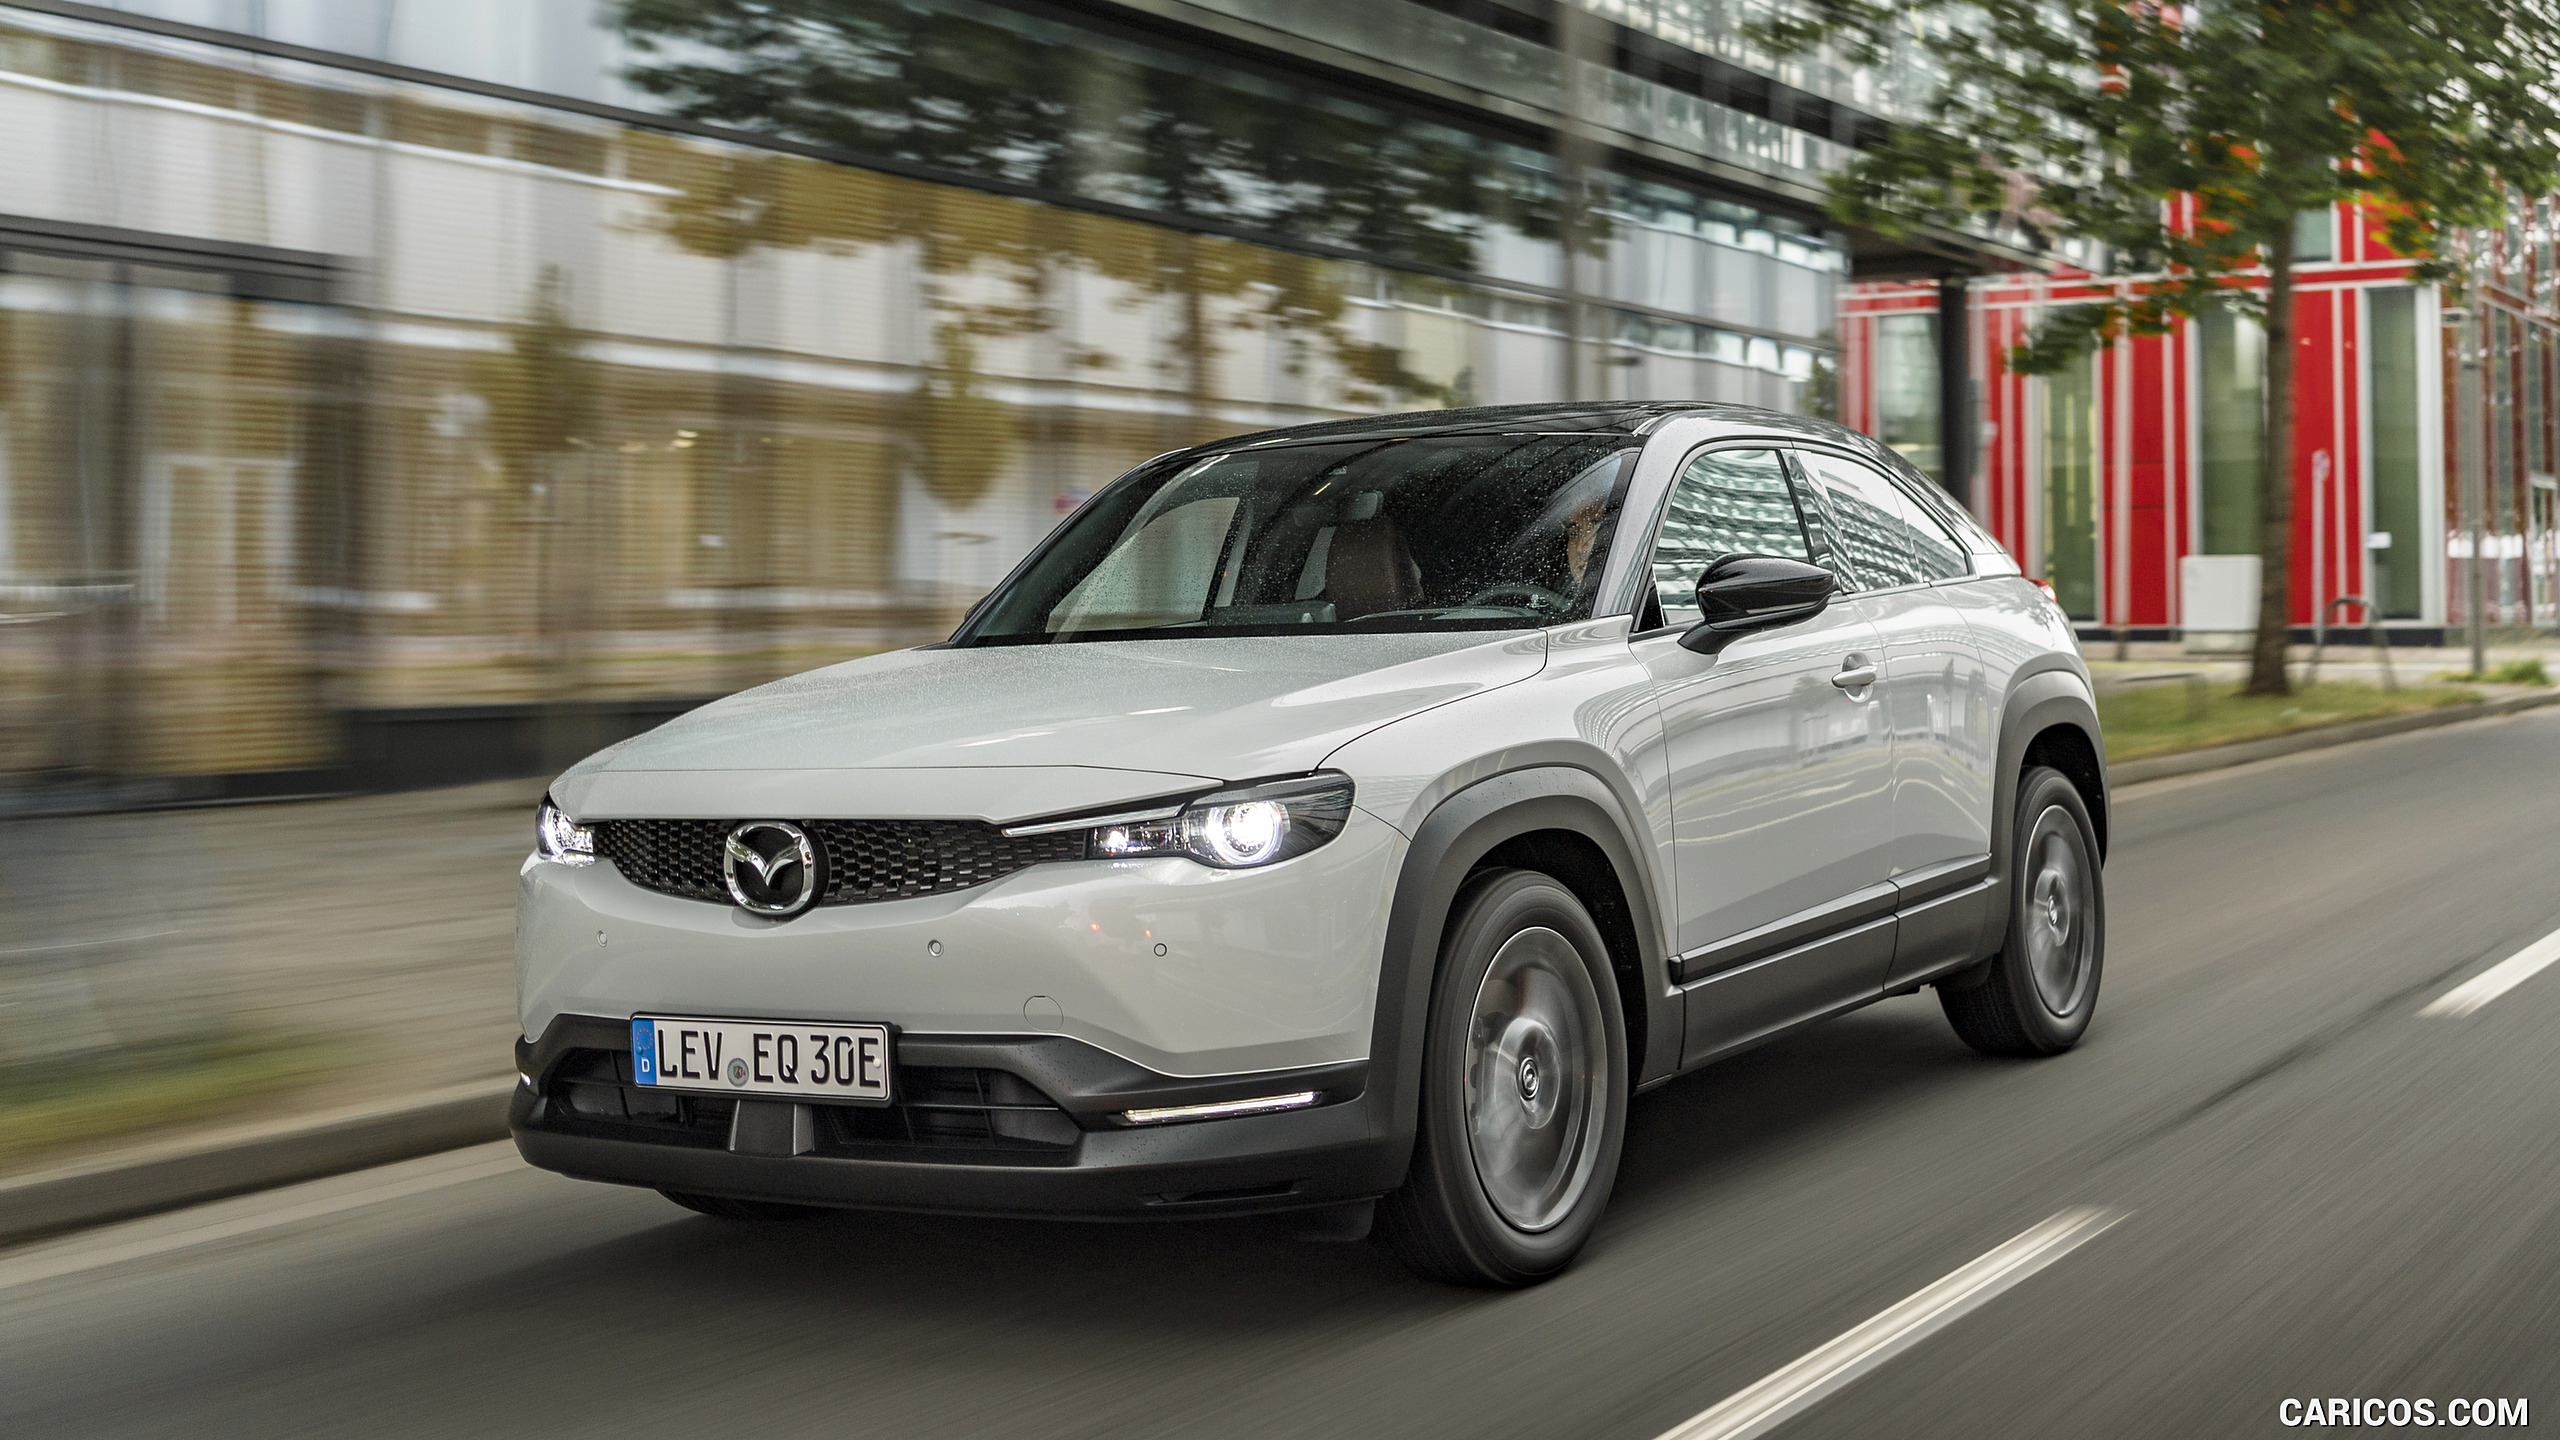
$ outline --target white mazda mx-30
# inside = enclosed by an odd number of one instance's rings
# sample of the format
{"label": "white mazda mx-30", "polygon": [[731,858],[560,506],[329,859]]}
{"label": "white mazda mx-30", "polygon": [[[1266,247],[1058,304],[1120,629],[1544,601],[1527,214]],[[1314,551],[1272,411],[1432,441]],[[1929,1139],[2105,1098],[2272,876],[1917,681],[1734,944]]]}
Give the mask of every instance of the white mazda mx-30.
{"label": "white mazda mx-30", "polygon": [[1560,1271],[1592,1235],[1613,1188],[1630,1098],[1689,1069],[1879,998],[1933,985],[1958,1036],[1993,1055],[2049,1055],[2080,1039],[2100,988],[2108,789],[2090,681],[2063,613],[1957,505],[1889,450],[1834,424],[1735,406],[1599,402],[1449,411],[1314,425],[1229,439],[1146,462],[1083,504],[941,643],[828,667],[734,695],[584,760],[552,784],[520,882],[517,1144],[534,1165],[657,1190],[700,1212],[759,1221],[845,1208],[1164,1218],[1297,1209],[1336,1234],[1377,1226],[1417,1271],[1470,1284],[1523,1285]]}

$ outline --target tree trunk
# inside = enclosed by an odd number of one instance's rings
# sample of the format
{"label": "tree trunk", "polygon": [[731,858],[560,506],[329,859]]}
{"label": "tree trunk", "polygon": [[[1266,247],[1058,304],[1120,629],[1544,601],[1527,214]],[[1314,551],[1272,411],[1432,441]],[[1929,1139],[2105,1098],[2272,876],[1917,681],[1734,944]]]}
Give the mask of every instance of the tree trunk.
{"label": "tree trunk", "polygon": [[2243,694],[2281,696],[2292,692],[2286,664],[2290,616],[2293,473],[2295,433],[2294,255],[2292,230],[2285,228],[2268,250],[2269,274],[2262,381],[2265,409],[2259,481],[2261,584],[2259,611],[2249,679]]}
{"label": "tree trunk", "polygon": [[1200,237],[1184,231],[1175,238],[1181,260],[1179,290],[1181,333],[1179,344],[1184,361],[1184,378],[1190,423],[1186,445],[1202,444],[1227,432],[1213,412],[1215,352],[1207,314]]}
{"label": "tree trunk", "polygon": [[1585,8],[1585,0],[1570,0],[1555,8],[1559,90],[1563,103],[1563,122],[1557,128],[1558,234],[1567,326],[1565,400],[1606,399],[1603,363],[1608,336],[1601,328],[1614,322],[1614,313],[1593,304],[1585,288],[1584,252],[1594,239],[1593,188],[1606,163],[1606,153],[1588,119],[1594,99],[1590,91],[1593,70],[1609,64],[1603,19]]}

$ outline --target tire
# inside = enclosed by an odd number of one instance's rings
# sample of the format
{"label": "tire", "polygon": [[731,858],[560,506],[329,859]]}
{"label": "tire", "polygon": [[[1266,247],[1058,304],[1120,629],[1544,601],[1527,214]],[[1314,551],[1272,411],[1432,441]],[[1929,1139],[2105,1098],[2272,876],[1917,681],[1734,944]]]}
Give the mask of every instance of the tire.
{"label": "tire", "polygon": [[773,1222],[806,1219],[827,1213],[826,1207],[718,1196],[662,1189],[659,1193],[668,1200],[691,1211],[725,1220],[745,1222]]}
{"label": "tire", "polygon": [[2039,765],[2021,775],[2011,853],[2007,938],[2001,954],[1936,986],[1948,1022],[1962,1041],[1986,1055],[2037,1058],[2071,1049],[2085,1032],[2095,1008],[2103,964],[2105,925],[2103,882],[2093,826],[2080,792],[2058,771]]}
{"label": "tire", "polygon": [[1402,1261],[1421,1276],[1458,1284],[1517,1288],[1564,1270],[1592,1235],[1613,1189],[1624,1135],[1629,1069],[1623,1012],[1605,941],[1582,904],[1558,882],[1538,872],[1501,869],[1475,879],[1462,891],[1444,940],[1425,1036],[1416,1149],[1406,1183],[1379,1205],[1379,1229]]}

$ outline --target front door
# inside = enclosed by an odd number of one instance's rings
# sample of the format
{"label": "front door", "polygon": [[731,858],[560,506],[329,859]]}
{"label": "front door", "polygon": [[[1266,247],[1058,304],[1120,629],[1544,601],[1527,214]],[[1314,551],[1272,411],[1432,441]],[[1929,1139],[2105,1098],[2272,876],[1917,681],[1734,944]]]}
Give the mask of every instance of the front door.
{"label": "front door", "polygon": [[1966,608],[1982,599],[1972,591],[1970,555],[1939,518],[1871,462],[1809,447],[1795,456],[1818,483],[1807,498],[1823,503],[1885,642],[1886,721],[1894,739],[1893,833],[1890,872],[1903,913],[1888,985],[1970,957],[1980,935],[1980,903],[1987,892],[1998,704]]}
{"label": "front door", "polygon": [[1699,654],[1678,646],[1678,636],[1698,619],[1696,578],[1718,555],[1761,554],[1824,563],[1802,523],[1793,486],[1777,448],[1744,444],[1718,447],[1691,458],[1673,487],[1651,560],[1654,595],[1633,648],[1654,679],[1664,726],[1674,828],[1677,978],[1687,992],[1687,1061],[1691,1063],[1794,1022],[1877,994],[1891,950],[1891,756],[1880,633],[1855,601],[1838,603],[1810,620],[1734,639],[1719,655]]}

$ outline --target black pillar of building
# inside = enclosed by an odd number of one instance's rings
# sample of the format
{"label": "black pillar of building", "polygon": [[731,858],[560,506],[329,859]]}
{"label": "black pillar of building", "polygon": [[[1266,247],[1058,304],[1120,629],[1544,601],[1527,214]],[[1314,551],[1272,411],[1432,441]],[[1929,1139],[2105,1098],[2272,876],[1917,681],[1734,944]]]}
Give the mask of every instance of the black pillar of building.
{"label": "black pillar of building", "polygon": [[1936,332],[1939,376],[1939,419],[1940,483],[1959,504],[1969,505],[1976,435],[1972,412],[1967,281],[1955,276],[1939,282]]}

